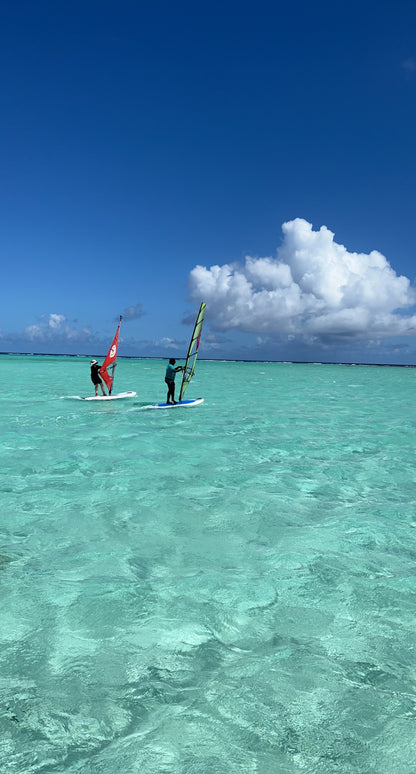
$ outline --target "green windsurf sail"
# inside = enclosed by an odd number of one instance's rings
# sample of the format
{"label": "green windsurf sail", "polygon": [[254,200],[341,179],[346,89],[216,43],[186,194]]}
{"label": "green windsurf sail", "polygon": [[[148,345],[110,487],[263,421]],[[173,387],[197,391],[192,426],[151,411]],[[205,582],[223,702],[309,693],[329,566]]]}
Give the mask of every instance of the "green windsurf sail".
{"label": "green windsurf sail", "polygon": [[206,303],[202,302],[197,317],[193,333],[190,342],[183,372],[183,375],[181,387],[179,395],[179,401],[181,401],[188,385],[194,373],[197,355],[198,355],[201,334],[205,313]]}

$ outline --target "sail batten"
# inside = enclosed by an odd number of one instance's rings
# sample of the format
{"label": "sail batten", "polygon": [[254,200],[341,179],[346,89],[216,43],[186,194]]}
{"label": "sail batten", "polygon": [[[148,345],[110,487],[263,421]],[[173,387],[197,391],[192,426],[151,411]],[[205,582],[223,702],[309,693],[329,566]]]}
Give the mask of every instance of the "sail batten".
{"label": "sail batten", "polygon": [[196,359],[198,354],[202,327],[205,313],[206,303],[202,302],[197,317],[193,333],[191,338],[185,363],[179,397],[180,402],[193,375],[195,369]]}
{"label": "sail batten", "polygon": [[107,387],[110,395],[111,395],[114,378],[114,372],[116,364],[119,336],[122,317],[120,314],[119,322],[113,341],[99,372]]}

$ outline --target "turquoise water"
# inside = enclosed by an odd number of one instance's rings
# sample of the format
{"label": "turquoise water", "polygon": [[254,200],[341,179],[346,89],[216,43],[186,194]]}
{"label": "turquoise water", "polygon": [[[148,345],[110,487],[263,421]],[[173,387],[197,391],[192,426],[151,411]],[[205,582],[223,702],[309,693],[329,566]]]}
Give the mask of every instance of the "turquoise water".
{"label": "turquoise water", "polygon": [[346,774],[416,774],[416,660],[414,614],[416,563],[415,369],[324,365],[201,362],[185,397],[205,397],[205,402],[196,408],[150,411],[143,406],[165,399],[164,360],[119,360],[115,390],[137,390],[137,399],[90,403],[60,396],[92,394],[88,358],[1,356],[2,396],[1,402],[0,689],[0,770],[13,774]]}

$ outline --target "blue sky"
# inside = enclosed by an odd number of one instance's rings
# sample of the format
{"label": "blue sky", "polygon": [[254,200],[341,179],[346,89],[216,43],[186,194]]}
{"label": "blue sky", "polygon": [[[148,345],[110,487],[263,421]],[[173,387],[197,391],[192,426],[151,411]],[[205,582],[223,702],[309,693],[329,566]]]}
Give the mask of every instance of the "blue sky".
{"label": "blue sky", "polygon": [[357,362],[416,363],[415,219],[416,191],[416,4],[412,2],[275,2],[94,0],[17,2],[0,8],[1,112],[0,248],[3,270],[0,316],[0,351],[51,352],[103,355],[111,340],[119,314],[124,314],[120,354],[136,356],[184,356],[194,314],[202,299],[208,304],[200,357]]}

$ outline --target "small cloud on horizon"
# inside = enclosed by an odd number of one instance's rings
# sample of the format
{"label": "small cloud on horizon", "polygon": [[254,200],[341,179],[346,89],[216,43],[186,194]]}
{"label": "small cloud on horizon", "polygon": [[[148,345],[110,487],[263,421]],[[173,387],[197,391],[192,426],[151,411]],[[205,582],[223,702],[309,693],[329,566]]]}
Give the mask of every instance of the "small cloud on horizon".
{"label": "small cloud on horizon", "polygon": [[59,339],[70,342],[84,342],[91,338],[92,334],[91,330],[87,327],[79,328],[75,328],[70,325],[65,315],[54,313],[47,315],[41,315],[37,324],[30,325],[25,328],[23,334],[30,342],[49,342],[54,339]]}
{"label": "small cloud on horizon", "polygon": [[129,321],[139,319],[144,316],[145,312],[143,310],[142,304],[138,303],[139,304],[129,306],[125,308],[122,314],[123,321]]}
{"label": "small cloud on horizon", "polygon": [[171,338],[167,337],[163,337],[163,338],[155,342],[154,343],[156,347],[161,347],[166,349],[170,349],[177,350],[183,347],[183,344],[178,342]]}

